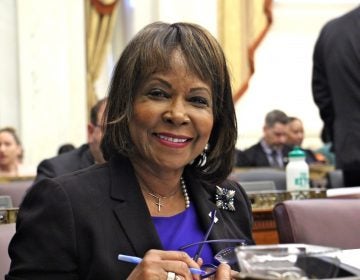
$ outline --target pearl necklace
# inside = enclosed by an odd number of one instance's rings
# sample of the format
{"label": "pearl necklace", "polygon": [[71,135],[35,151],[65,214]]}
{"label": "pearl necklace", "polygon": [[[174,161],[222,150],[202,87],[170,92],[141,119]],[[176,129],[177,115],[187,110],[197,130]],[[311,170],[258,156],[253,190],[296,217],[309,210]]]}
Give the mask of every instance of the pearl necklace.
{"label": "pearl necklace", "polygon": [[[150,190],[146,188],[148,194],[156,200],[152,202],[158,207],[158,212],[160,212],[162,206],[163,208],[164,204],[162,201],[173,196],[177,193],[177,191],[172,194],[168,196],[162,196],[156,193],[150,191]],[[190,199],[187,190],[185,182],[182,176],[180,179],[180,183],[182,191],[184,196],[185,202],[185,208],[189,208],[190,206]]]}
{"label": "pearl necklace", "polygon": [[180,179],[180,182],[183,193],[185,201],[185,208],[189,208],[190,206],[190,199],[188,194],[187,189],[185,182],[185,181],[182,176]]}

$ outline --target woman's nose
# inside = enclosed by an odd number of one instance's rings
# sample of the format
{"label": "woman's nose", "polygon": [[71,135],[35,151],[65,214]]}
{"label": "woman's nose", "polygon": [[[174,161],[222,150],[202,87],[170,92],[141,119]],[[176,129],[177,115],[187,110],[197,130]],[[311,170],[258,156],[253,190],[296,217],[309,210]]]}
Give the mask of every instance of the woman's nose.
{"label": "woman's nose", "polygon": [[190,118],[189,118],[186,106],[183,101],[174,101],[169,106],[163,116],[165,122],[171,123],[178,126],[186,124],[190,122]]}

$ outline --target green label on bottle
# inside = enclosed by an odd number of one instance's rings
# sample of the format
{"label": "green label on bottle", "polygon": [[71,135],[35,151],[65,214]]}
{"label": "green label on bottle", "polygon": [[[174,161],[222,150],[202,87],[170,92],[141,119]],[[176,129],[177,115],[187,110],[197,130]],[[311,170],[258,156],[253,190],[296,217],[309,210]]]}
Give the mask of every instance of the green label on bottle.
{"label": "green label on bottle", "polygon": [[309,187],[309,181],[308,174],[305,172],[301,172],[298,177],[295,178],[294,182],[296,186],[301,188],[305,188]]}

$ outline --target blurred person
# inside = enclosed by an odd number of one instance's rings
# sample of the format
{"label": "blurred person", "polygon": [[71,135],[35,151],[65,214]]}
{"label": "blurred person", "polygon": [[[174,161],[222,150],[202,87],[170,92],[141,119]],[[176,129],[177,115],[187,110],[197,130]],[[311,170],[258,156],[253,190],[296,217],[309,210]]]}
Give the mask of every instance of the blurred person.
{"label": "blurred person", "polygon": [[9,177],[30,176],[34,176],[35,172],[30,166],[26,166],[22,163],[24,154],[21,142],[19,137],[17,134],[15,129],[11,127],[5,127],[0,130],[0,177]]}
{"label": "blurred person", "polygon": [[236,152],[236,162],[235,166],[240,167],[256,167],[265,167],[284,168],[288,161],[288,154],[291,150],[291,147],[286,144],[286,133],[288,118],[284,112],[280,110],[272,110],[266,114],[263,130],[263,137],[258,143],[242,151],[238,150]]}
{"label": "blurred person", "polygon": [[45,178],[52,178],[84,168],[88,167],[96,163],[103,163],[104,161],[100,147],[102,135],[101,123],[106,103],[106,98],[103,98],[94,105],[90,112],[90,122],[87,126],[87,134],[88,142],[82,145],[78,148],[49,159],[44,160],[37,166],[37,174],[35,180],[37,182]]}
{"label": "blurred person", "polygon": [[317,155],[322,155],[322,158],[323,156],[325,162],[329,165],[335,165],[335,156],[332,148],[332,144],[329,139],[329,135],[324,126],[321,131],[320,137],[322,141],[323,145],[315,151]]}
{"label": "blurred person", "polygon": [[11,177],[18,176],[19,170],[18,170],[22,160],[23,153],[21,143],[19,138],[16,133],[15,129],[8,127],[0,129],[0,177]]}
{"label": "blurred person", "polygon": [[[220,45],[210,33],[199,25],[187,23],[170,24],[157,22],[148,25],[138,32],[124,49],[116,65],[108,96],[103,127],[104,134],[101,145],[106,162],[62,176],[40,181],[30,189],[18,213],[17,230],[9,246],[11,269],[5,280],[36,279],[105,279],[109,280],[128,279],[190,280],[200,279],[199,275],[192,275],[189,268],[205,270],[211,266],[216,280],[232,279],[234,272],[228,264],[218,262],[214,257],[219,250],[242,244],[253,244],[251,204],[243,188],[236,182],[227,179],[233,168],[234,152],[237,135],[237,124],[230,79],[225,57]],[[139,264],[118,261],[118,254],[134,256],[143,259]],[[236,259],[232,264],[236,269]]]}
{"label": "blurred person", "polygon": [[63,153],[71,151],[75,149],[75,146],[73,144],[69,143],[65,144],[64,144],[59,147],[57,154],[59,155]]}
{"label": "blurred person", "polygon": [[292,147],[297,146],[302,150],[305,152],[306,158],[306,162],[309,164],[319,164],[324,163],[324,159],[318,159],[316,155],[312,150],[303,148],[302,145],[304,138],[304,129],[302,121],[299,118],[295,117],[290,117],[288,118],[287,129],[287,138],[286,143],[287,145]]}
{"label": "blurred person", "polygon": [[319,110],[320,116],[324,123],[325,128],[329,133],[331,143],[332,143],[335,155],[335,165],[336,169],[342,169],[344,177],[344,182],[345,186],[360,186],[360,74],[360,38],[359,34],[360,22],[360,5],[356,8],[345,14],[326,23],[321,30],[316,42],[313,55],[312,91],[314,100]]}

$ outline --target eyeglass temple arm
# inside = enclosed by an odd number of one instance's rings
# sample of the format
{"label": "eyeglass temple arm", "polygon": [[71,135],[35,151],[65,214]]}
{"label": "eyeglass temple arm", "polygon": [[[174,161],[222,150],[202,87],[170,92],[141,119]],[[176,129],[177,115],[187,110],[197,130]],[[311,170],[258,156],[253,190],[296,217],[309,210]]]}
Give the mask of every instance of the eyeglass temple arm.
{"label": "eyeglass temple arm", "polygon": [[188,248],[193,246],[202,244],[203,243],[207,244],[212,243],[237,243],[241,245],[246,245],[247,243],[245,239],[217,239],[213,240],[209,240],[196,242],[185,245],[179,248],[179,250],[184,250]]}
{"label": "eyeglass temple arm", "polygon": [[[211,213],[211,223],[206,233],[203,241],[207,241],[211,231],[215,222],[216,214],[216,209],[214,209]],[[201,243],[203,244],[200,244],[193,258],[196,262],[198,260],[201,254],[201,252],[205,243]]]}

